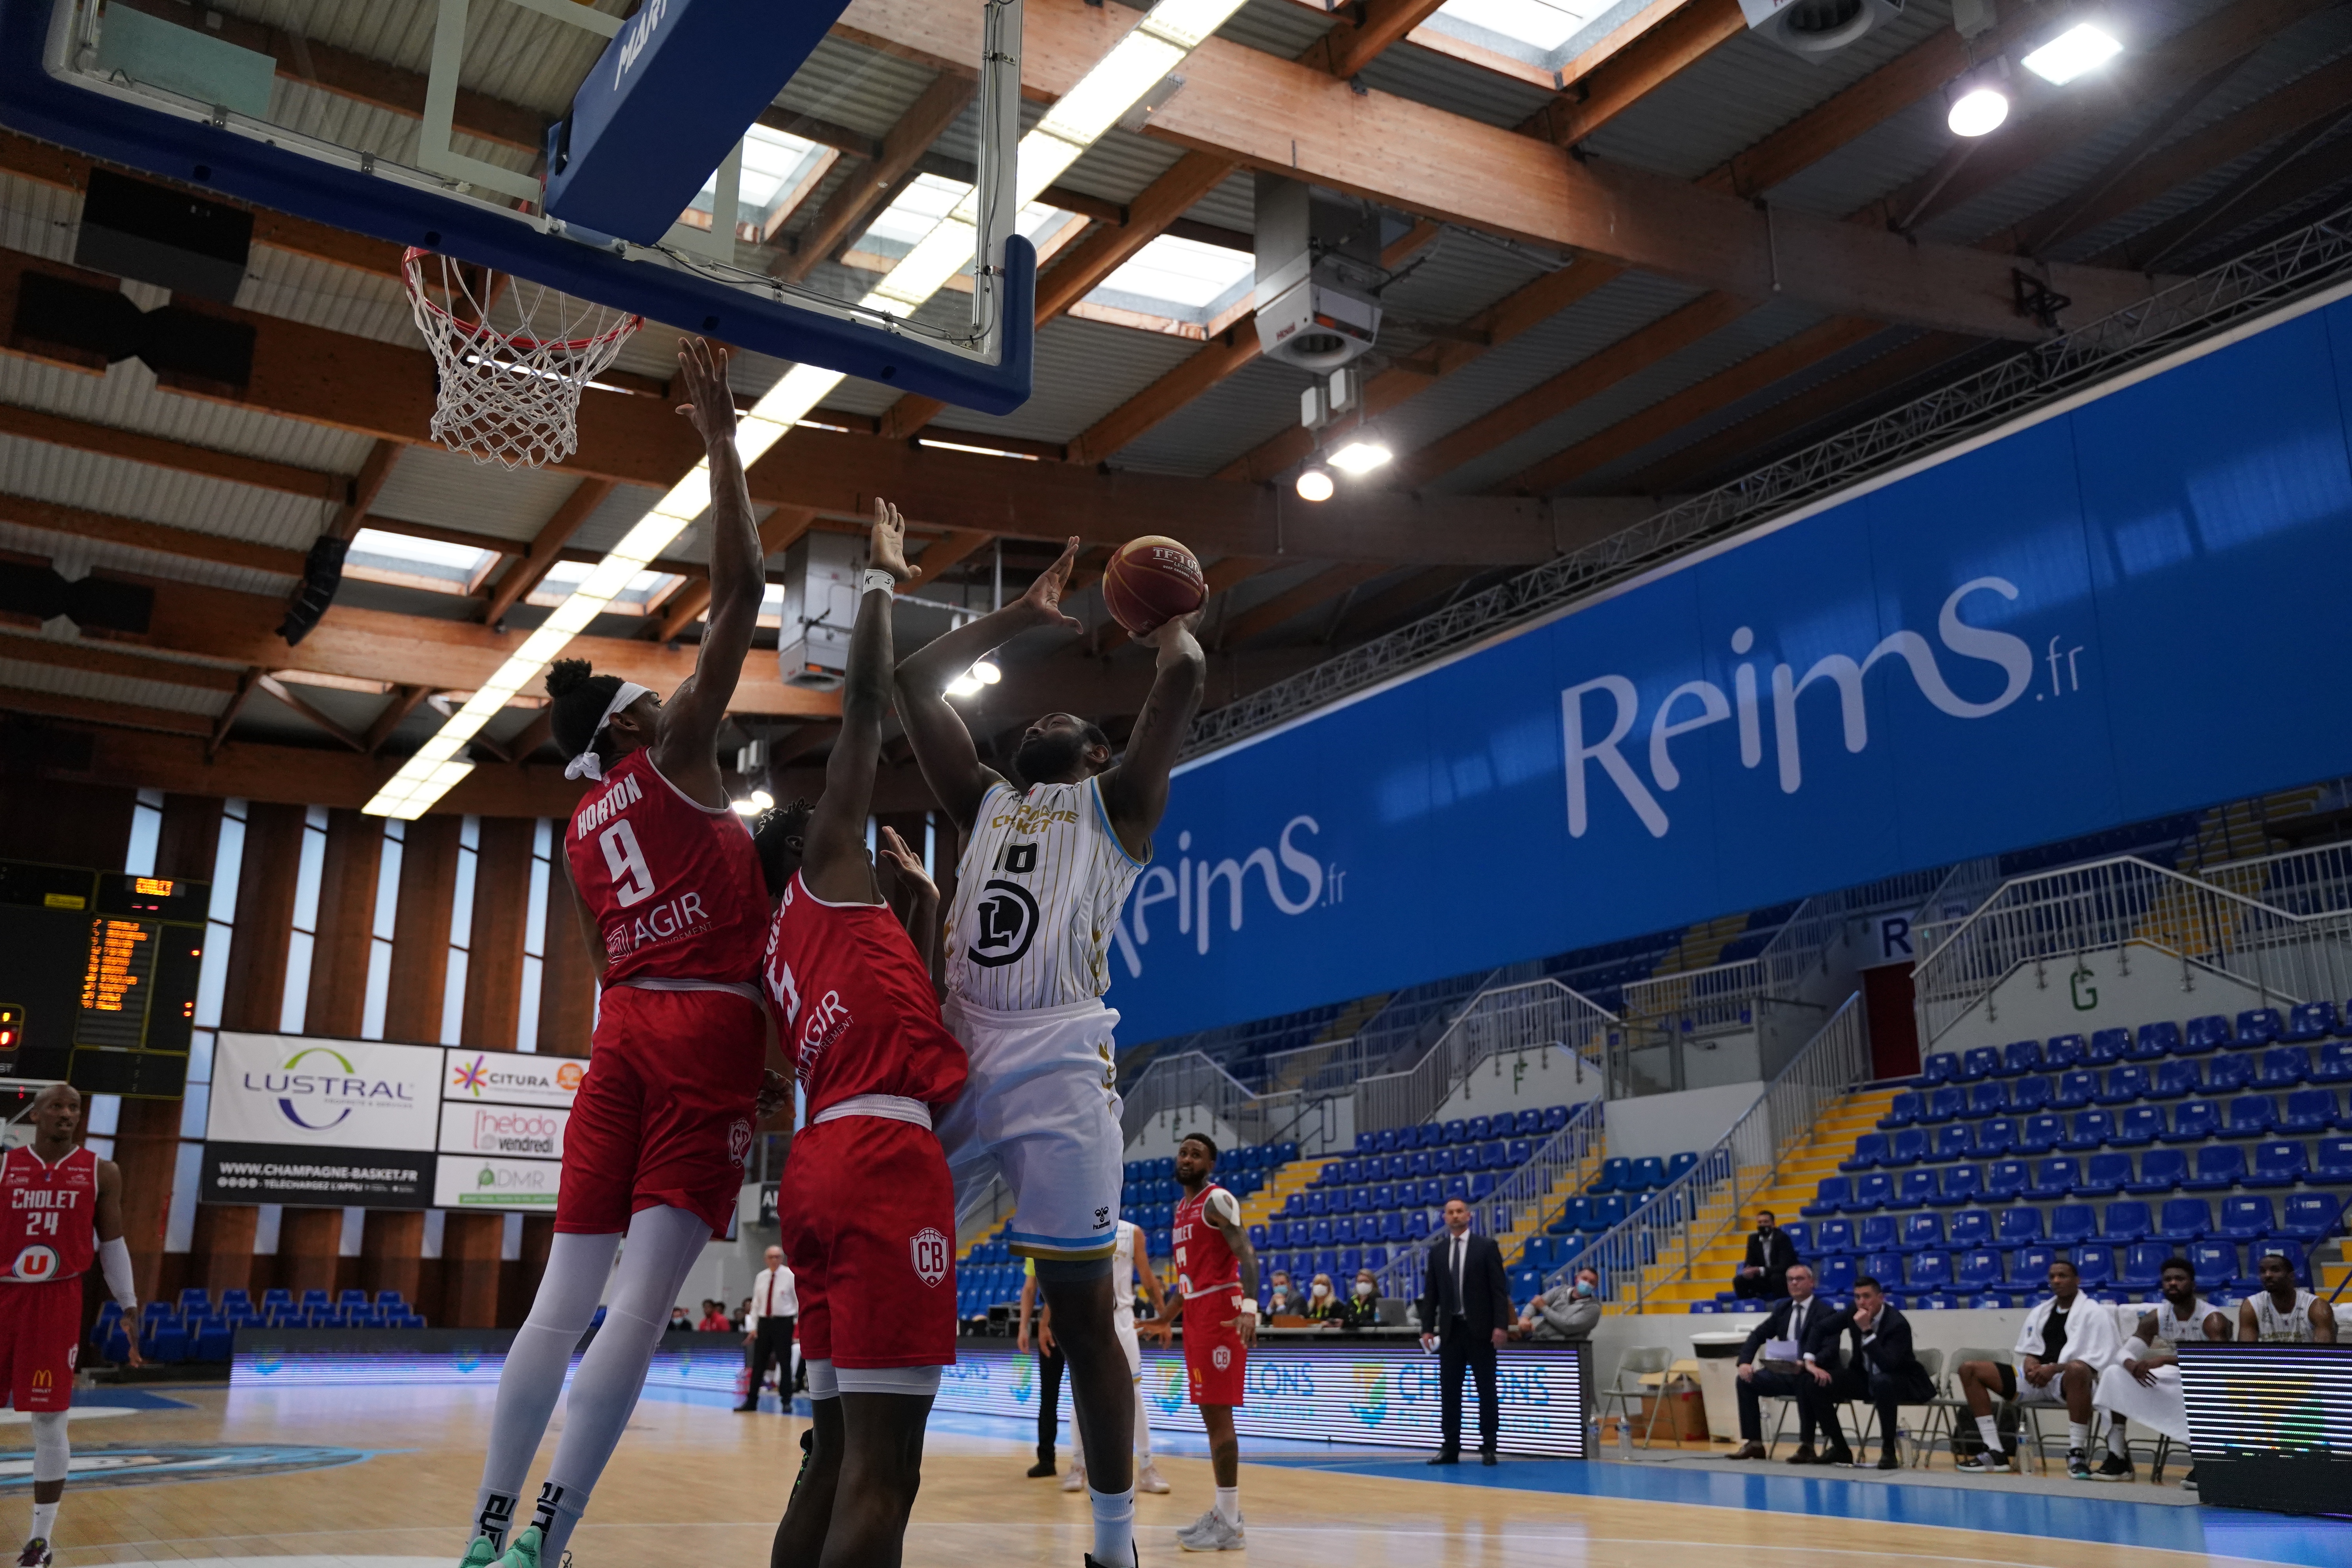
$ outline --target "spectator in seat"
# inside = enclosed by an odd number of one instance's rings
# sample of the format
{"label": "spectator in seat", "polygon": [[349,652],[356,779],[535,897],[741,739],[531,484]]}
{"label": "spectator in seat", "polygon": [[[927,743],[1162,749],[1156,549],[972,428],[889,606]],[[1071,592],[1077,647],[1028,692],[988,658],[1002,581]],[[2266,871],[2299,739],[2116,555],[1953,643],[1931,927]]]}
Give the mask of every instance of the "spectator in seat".
{"label": "spectator in seat", "polygon": [[1351,1288],[1350,1297],[1343,1305],[1342,1326],[1349,1330],[1360,1330],[1379,1326],[1381,1301],[1376,1275],[1369,1268],[1360,1269]]}
{"label": "spectator in seat", "polygon": [[1298,1314],[1302,1304],[1297,1292],[1286,1270],[1277,1269],[1273,1272],[1267,1311],[1269,1316],[1294,1316]]}
{"label": "spectator in seat", "polygon": [[[1839,1437],[1825,1461],[1815,1455],[1813,1437],[1828,1397],[1824,1381],[1812,1375],[1812,1365],[1833,1346],[1837,1313],[1831,1304],[1816,1297],[1813,1269],[1801,1262],[1790,1265],[1786,1276],[1789,1296],[1748,1336],[1738,1355],[1737,1372],[1741,1446],[1728,1457],[1736,1460],[1763,1459],[1768,1454],[1761,1438],[1760,1400],[1765,1397],[1789,1397],[1796,1400],[1800,1416],[1800,1447],[1788,1461],[1791,1464],[1851,1463],[1852,1456]],[[1760,1352],[1765,1364],[1756,1364]]]}
{"label": "spectator in seat", "polygon": [[693,1331],[695,1322],[683,1305],[675,1305],[669,1321],[666,1327],[666,1332]]}
{"label": "spectator in seat", "polygon": [[751,1316],[751,1299],[747,1296],[731,1315],[730,1327],[737,1331],[744,1331],[750,1327]]}
{"label": "spectator in seat", "polygon": [[1539,1342],[1559,1342],[1588,1341],[1601,1316],[1597,1273],[1589,1268],[1578,1270],[1570,1281],[1539,1293],[1527,1305],[1518,1321],[1519,1336]]}
{"label": "spectator in seat", "polygon": [[1846,1398],[1861,1398],[1874,1405],[1884,1449],[1875,1468],[1889,1471],[1902,1467],[1895,1438],[1899,1405],[1927,1404],[1936,1397],[1935,1383],[1914,1352],[1912,1330],[1906,1315],[1887,1303],[1883,1285],[1874,1276],[1863,1275],[1854,1280],[1853,1304],[1831,1321],[1832,1335],[1824,1349],[1834,1349],[1841,1335],[1847,1337],[1855,1352],[1842,1369],[1829,1369],[1822,1361],[1811,1363],[1811,1373],[1827,1396],[1822,1403],[1821,1419],[1832,1453],[1846,1451],[1835,1404]]}
{"label": "spectator in seat", "polygon": [[[2128,1419],[2137,1419],[2186,1447],[2191,1441],[2175,1349],[2183,1342],[2228,1342],[2232,1336],[2229,1318],[2197,1292],[2193,1266],[2187,1258],[2168,1258],[2159,1268],[2160,1298],[2154,1310],[2142,1315],[2134,1334],[2123,1342],[2119,1362],[2101,1373],[2095,1402],[2111,1416],[2108,1455],[2094,1479],[2129,1480],[2135,1476],[2125,1437]],[[2193,1468],[2182,1485],[2195,1488]]]}
{"label": "spectator in seat", "polygon": [[2081,1294],[2075,1266],[2063,1257],[2051,1262],[2047,1279],[2053,1296],[2032,1310],[2015,1344],[2016,1364],[1963,1362],[1958,1371],[1958,1385],[1984,1440],[1983,1452],[1960,1460],[1956,1468],[1969,1473],[2016,1472],[2015,1458],[2002,1448],[1995,1419],[1992,1399],[2015,1400],[2021,1405],[2064,1405],[2069,1419],[2068,1474],[2074,1480],[2093,1479],[2087,1452],[2094,1400],[2100,1374],[2121,1356],[2120,1334],[2107,1308]]}
{"label": "spectator in seat", "polygon": [[1799,1260],[1791,1239],[1777,1227],[1776,1217],[1769,1210],[1759,1210],[1756,1229],[1748,1239],[1744,1261],[1735,1272],[1733,1286],[1736,1296],[1742,1300],[1779,1300],[1790,1296],[1786,1275]]}
{"label": "spectator in seat", "polygon": [[1343,1316],[1343,1308],[1336,1295],[1330,1276],[1318,1272],[1313,1278],[1301,1314],[1315,1322],[1338,1322]]}
{"label": "spectator in seat", "polygon": [[2298,1286],[2291,1261],[2282,1254],[2269,1253],[2258,1259],[2258,1273],[2263,1289],[2239,1304],[2238,1341],[2268,1343],[2336,1343],[2336,1324],[2329,1303]]}
{"label": "spectator in seat", "polygon": [[699,1331],[713,1332],[730,1332],[732,1326],[721,1300],[708,1300],[703,1302],[703,1316],[697,1327]]}

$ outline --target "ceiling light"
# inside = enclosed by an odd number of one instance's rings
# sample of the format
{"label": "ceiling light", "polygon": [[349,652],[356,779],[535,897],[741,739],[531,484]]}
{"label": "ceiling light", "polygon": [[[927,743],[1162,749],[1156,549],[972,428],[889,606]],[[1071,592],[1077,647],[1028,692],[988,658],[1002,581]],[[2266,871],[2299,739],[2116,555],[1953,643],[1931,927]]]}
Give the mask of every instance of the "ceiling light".
{"label": "ceiling light", "polygon": [[2054,85],[2064,85],[2111,58],[2122,49],[2120,42],[2104,29],[2088,22],[2074,26],[2024,57],[2021,64]]}
{"label": "ceiling light", "polygon": [[762,808],[751,798],[737,798],[730,803],[733,812],[747,816],[754,816]]}
{"label": "ceiling light", "polygon": [[1393,454],[1387,446],[1380,442],[1357,440],[1330,454],[1327,460],[1330,466],[1352,476],[1360,476],[1391,461]]}
{"label": "ceiling light", "polygon": [[751,801],[756,809],[763,811],[772,807],[775,803],[773,797],[763,789],[755,788],[751,795]]}
{"label": "ceiling light", "polygon": [[1003,679],[1002,669],[991,660],[984,658],[976,662],[970,669],[970,676],[983,684],[992,685],[999,683]]}
{"label": "ceiling light", "polygon": [[1335,485],[1328,471],[1318,466],[1312,466],[1303,469],[1296,481],[1297,493],[1303,499],[1311,502],[1320,502],[1329,500],[1335,491]]}
{"label": "ceiling light", "polygon": [[981,691],[983,684],[977,677],[968,671],[950,681],[945,689],[946,694],[951,697],[966,697]]}
{"label": "ceiling light", "polygon": [[1964,92],[1951,103],[1948,118],[1948,128],[1956,135],[1965,138],[1981,137],[1997,129],[2006,119],[2010,106],[2007,95],[1990,85],[1979,85]]}

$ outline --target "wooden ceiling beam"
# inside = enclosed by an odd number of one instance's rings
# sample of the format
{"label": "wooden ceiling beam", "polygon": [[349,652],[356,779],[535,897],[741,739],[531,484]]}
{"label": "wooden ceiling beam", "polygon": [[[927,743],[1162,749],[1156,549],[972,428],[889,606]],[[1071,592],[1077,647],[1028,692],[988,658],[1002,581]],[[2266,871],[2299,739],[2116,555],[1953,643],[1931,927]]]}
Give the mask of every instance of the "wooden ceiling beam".
{"label": "wooden ceiling beam", "polygon": [[1215,632],[1218,647],[1234,650],[1387,572],[1387,567],[1367,563],[1349,563],[1328,567],[1222,623]]}
{"label": "wooden ceiling beam", "polygon": [[529,596],[562,556],[572,537],[616,488],[611,479],[583,479],[574,485],[519,558],[513,561],[488,589],[481,620],[493,627],[501,624],[514,605]]}
{"label": "wooden ceiling beam", "polygon": [[1738,0],[1684,0],[1670,8],[1653,7],[1654,18],[1638,36],[1591,68],[1563,80],[1565,90],[1522,123],[1520,131],[1566,148],[1583,140],[1721,44],[1745,31],[1748,26]]}
{"label": "wooden ceiling beam", "polygon": [[1302,60],[1319,67],[1339,79],[1351,79],[1381,53],[1408,36],[1443,5],[1445,0],[1362,0],[1352,18],[1346,10],[1334,13],[1334,26],[1299,57]]}
{"label": "wooden ceiling beam", "polygon": [[385,743],[414,710],[430,695],[431,688],[424,685],[397,686],[387,697],[384,706],[372,721],[362,739],[364,754],[370,757],[378,755]]}
{"label": "wooden ceiling beam", "polygon": [[10,495],[0,495],[0,519],[24,527],[70,537],[95,539],[177,558],[287,575],[299,575],[305,556],[300,551],[251,542],[221,535]]}
{"label": "wooden ceiling beam", "polygon": [[[673,594],[661,614],[651,622],[648,634],[653,641],[667,643],[677,638],[708,609],[711,588],[706,576],[699,581],[688,582]],[[758,531],[762,562],[788,548],[811,528],[815,514],[812,510],[781,505],[761,522]]]}
{"label": "wooden ceiling beam", "polygon": [[[346,476],[250,457],[12,405],[0,405],[0,434],[197,475],[306,499],[342,503],[352,483]],[[116,280],[83,272],[82,279],[113,286]],[[5,286],[12,311],[16,289],[13,273]]]}
{"label": "wooden ceiling beam", "polygon": [[371,521],[368,515],[406,445],[394,440],[379,437],[362,463],[362,468],[351,482],[344,504],[326,531],[331,536],[348,541]]}
{"label": "wooden ceiling beam", "polygon": [[918,163],[971,101],[976,84],[964,75],[944,70],[921,94],[883,140],[877,156],[853,171],[834,191],[807,228],[793,237],[793,247],[772,266],[775,276],[798,283],[843,245],[857,237],[904,182],[913,177]]}
{"label": "wooden ceiling beam", "polygon": [[232,668],[145,657],[84,641],[62,642],[27,635],[0,634],[0,658],[122,679],[147,680],[226,693],[236,690],[243,672]]}
{"label": "wooden ceiling beam", "polygon": [[504,745],[508,762],[518,766],[526,764],[534,754],[551,742],[552,705],[542,709]]}
{"label": "wooden ceiling beam", "polygon": [[354,752],[365,754],[370,751],[366,742],[320,710],[275,676],[266,674],[257,678],[256,684],[263,690],[322,731]]}
{"label": "wooden ceiling beam", "polygon": [[211,735],[215,721],[205,715],[137,704],[57,694],[0,685],[0,710],[52,718],[66,719],[199,737]]}

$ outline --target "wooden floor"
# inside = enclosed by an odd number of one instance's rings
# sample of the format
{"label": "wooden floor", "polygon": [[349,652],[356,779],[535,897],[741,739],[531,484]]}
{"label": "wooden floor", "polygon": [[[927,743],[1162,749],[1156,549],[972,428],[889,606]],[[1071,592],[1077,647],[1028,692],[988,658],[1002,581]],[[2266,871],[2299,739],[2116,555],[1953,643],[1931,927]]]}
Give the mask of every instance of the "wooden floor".
{"label": "wooden floor", "polygon": [[[449,1568],[462,1549],[490,1407],[483,1394],[464,1390],[350,1389],[242,1392],[169,1389],[187,1407],[119,1413],[74,1422],[78,1465],[106,1465],[69,1488],[56,1541],[60,1568],[171,1560],[307,1559],[323,1568]],[[1244,1467],[1242,1493],[1253,1552],[1284,1568],[1659,1568],[1662,1561],[1713,1565],[1715,1548],[1731,1548],[1742,1568],[1864,1568],[1960,1562],[2038,1568],[2179,1568],[2188,1563],[2326,1562],[2333,1546],[2273,1549],[2260,1528],[2216,1536],[2236,1551],[2182,1550],[2179,1537],[2118,1526],[2105,1543],[2059,1521],[2042,1534],[2021,1533],[2014,1515],[1999,1531],[1906,1522],[1890,1489],[1871,1489],[1881,1505],[1838,1505],[1853,1518],[1776,1510],[1799,1504],[1712,1505],[1540,1490],[1544,1476],[1631,1476],[1639,1467],[1514,1464],[1447,1480],[1361,1472],[1379,1457],[1294,1447]],[[797,1466],[800,1421],[669,1399],[642,1405],[573,1544],[578,1568],[643,1563],[667,1568],[760,1568]],[[932,1435],[907,1563],[923,1568],[1035,1563],[1074,1568],[1088,1542],[1085,1498],[1021,1474],[1030,1457],[1019,1429],[969,1417],[943,1417]],[[1163,1456],[1173,1494],[1138,1500],[1141,1562],[1151,1568],[1186,1559],[1171,1535],[1211,1500],[1205,1458]],[[21,1540],[28,1511],[24,1428],[0,1428],[0,1539]],[[2173,1520],[2221,1510],[2148,1508]],[[1950,1494],[1903,1489],[1949,1510]],[[2084,1506],[2141,1511],[2103,1497]],[[2171,1540],[2168,1548],[2116,1542]]]}

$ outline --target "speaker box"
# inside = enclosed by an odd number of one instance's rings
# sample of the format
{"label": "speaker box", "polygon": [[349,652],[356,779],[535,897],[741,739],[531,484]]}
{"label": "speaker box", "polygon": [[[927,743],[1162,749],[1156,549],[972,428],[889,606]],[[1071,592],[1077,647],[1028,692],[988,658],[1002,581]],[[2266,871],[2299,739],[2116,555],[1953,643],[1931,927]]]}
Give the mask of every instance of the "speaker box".
{"label": "speaker box", "polygon": [[94,168],[87,192],[73,259],[79,267],[158,285],[181,293],[233,304],[247,267],[253,224],[253,214],[173,188]]}

